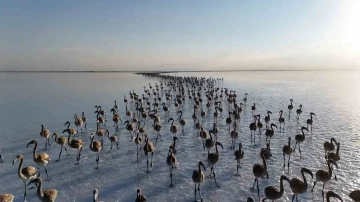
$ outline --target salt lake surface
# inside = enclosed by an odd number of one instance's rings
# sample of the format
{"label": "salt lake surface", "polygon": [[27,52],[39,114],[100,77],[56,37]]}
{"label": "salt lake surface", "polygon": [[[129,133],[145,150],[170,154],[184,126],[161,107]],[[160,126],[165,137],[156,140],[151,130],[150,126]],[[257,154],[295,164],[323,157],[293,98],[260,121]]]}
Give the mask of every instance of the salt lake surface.
{"label": "salt lake surface", "polygon": [[[150,201],[194,201],[194,186],[191,176],[199,160],[206,162],[207,155],[203,152],[201,139],[195,135],[193,122],[191,116],[193,112],[192,104],[186,101],[183,109],[184,117],[187,121],[184,134],[178,134],[177,151],[178,165],[174,173],[175,187],[170,188],[169,169],[166,163],[168,148],[172,140],[169,124],[161,112],[162,136],[164,140],[156,144],[153,161],[154,165],[150,173],[146,173],[146,157],[141,154],[139,163],[136,162],[136,144],[130,141],[129,134],[122,124],[117,134],[110,119],[106,124],[111,135],[116,134],[119,138],[120,149],[107,153],[110,147],[110,140],[104,139],[104,150],[100,155],[100,169],[96,170],[95,154],[89,150],[89,134],[96,131],[94,105],[100,105],[111,115],[110,111],[116,99],[120,106],[120,116],[125,120],[125,106],[123,102],[124,93],[129,98],[129,91],[133,90],[140,95],[144,94],[143,86],[160,81],[129,73],[0,73],[0,80],[0,126],[1,130],[0,137],[1,152],[4,162],[0,164],[0,193],[12,193],[17,201],[23,201],[23,182],[17,176],[17,163],[14,167],[11,162],[19,153],[24,155],[24,165],[37,167],[32,160],[32,148],[26,148],[26,143],[33,139],[39,141],[39,152],[47,152],[52,160],[47,166],[51,180],[43,182],[44,189],[54,188],[59,191],[57,201],[92,201],[92,193],[95,188],[99,189],[101,201],[134,201],[136,197],[136,188],[140,187]],[[360,188],[360,163],[358,154],[360,147],[359,125],[360,113],[358,106],[360,102],[360,72],[354,71],[260,72],[219,72],[179,73],[175,75],[185,76],[223,77],[224,81],[220,86],[235,90],[241,102],[245,92],[249,94],[247,103],[241,117],[238,144],[241,140],[245,154],[241,163],[240,176],[236,176],[236,163],[233,152],[230,148],[231,140],[226,128],[227,106],[223,100],[224,109],[223,116],[218,123],[220,130],[218,139],[224,146],[224,150],[220,149],[220,159],[215,167],[220,188],[216,187],[213,179],[206,177],[201,186],[204,201],[245,201],[249,195],[257,199],[257,192],[251,188],[254,180],[251,166],[262,161],[258,151],[265,146],[265,137],[257,138],[255,144],[251,143],[249,125],[252,121],[251,105],[255,102],[262,121],[268,110],[273,111],[272,122],[278,125],[279,110],[284,110],[286,121],[284,133],[276,130],[271,143],[273,157],[268,161],[269,179],[259,179],[262,199],[264,195],[262,189],[272,185],[278,187],[280,176],[284,174],[290,178],[301,177],[300,169],[305,166],[315,174],[318,169],[327,169],[324,158],[323,143],[333,137],[341,143],[339,169],[335,169],[338,180],[333,179],[326,185],[325,190],[332,190],[339,194],[345,201],[351,201],[347,195],[353,190]],[[67,120],[73,123],[73,114],[81,115],[83,110],[88,119],[88,128],[77,136],[85,141],[80,165],[74,165],[77,151],[68,147],[69,156],[63,155],[60,162],[56,162],[60,148],[53,140],[48,152],[44,150],[45,139],[39,136],[42,123],[51,132],[61,133],[65,128],[64,124]],[[292,147],[295,143],[294,138],[300,131],[301,126],[305,125],[311,111],[315,113],[313,131],[308,133],[302,146],[302,159],[296,151],[291,158],[290,173],[283,169],[282,146],[287,144],[288,136],[292,137]],[[322,201],[321,189],[322,183],[318,183],[313,193],[309,192],[315,180],[308,177],[309,185],[308,192],[299,196],[299,201]],[[203,102],[207,115],[204,129],[211,130],[213,107],[208,112]],[[286,182],[282,201],[291,201],[292,193]],[[38,201],[35,190],[28,190],[27,201]],[[290,119],[287,115],[290,97],[294,100],[294,108]],[[303,104],[303,112],[297,122],[295,110],[299,104]],[[155,142],[156,136],[149,123],[147,129],[151,141]],[[179,125],[173,104],[170,111],[170,117],[176,118],[175,123]],[[129,104],[129,110],[135,111],[135,105]],[[45,174],[41,168],[41,176],[45,178]],[[206,175],[211,171],[207,168]]]}

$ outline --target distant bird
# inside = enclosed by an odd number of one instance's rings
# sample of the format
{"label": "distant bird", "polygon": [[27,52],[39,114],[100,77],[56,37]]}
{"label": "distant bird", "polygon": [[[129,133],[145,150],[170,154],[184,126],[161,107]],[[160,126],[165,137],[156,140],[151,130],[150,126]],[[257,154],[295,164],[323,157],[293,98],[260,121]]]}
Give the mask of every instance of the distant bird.
{"label": "distant bird", "polygon": [[176,140],[180,140],[176,137],[173,137],[173,142],[169,147],[170,150],[171,148],[172,152],[173,153],[176,155],[177,151],[176,146]]}
{"label": "distant bird", "polygon": [[38,197],[40,201],[45,202],[55,202],[58,192],[56,189],[48,189],[43,191],[42,188],[42,180],[39,176],[38,178],[34,179],[29,182],[29,184],[36,183],[38,187],[37,192]]}
{"label": "distant bird", "polygon": [[248,197],[246,202],[254,202],[254,201],[253,197]]}
{"label": "distant bird", "polygon": [[149,166],[148,154],[149,155],[151,152],[151,168],[153,164],[152,163],[153,153],[155,148],[154,147],[152,143],[150,141],[149,143],[148,137],[149,136],[145,135],[145,144],[143,150],[144,148],[144,154],[146,155],[147,159],[147,172],[149,172],[148,168]]}
{"label": "distant bird", "polygon": [[282,175],[280,179],[280,191],[278,188],[271,186],[266,187],[264,190],[264,191],[266,198],[265,197],[262,201],[264,202],[267,199],[274,201],[281,198],[284,192],[284,188],[283,183],[284,180],[290,183],[290,180],[284,175]]}
{"label": "distant bird", "polygon": [[106,130],[107,137],[108,137],[111,142],[111,147],[109,153],[112,149],[113,145],[113,143],[116,143],[117,147],[118,150],[119,148],[118,137],[115,135],[110,136],[109,131],[110,130]]}
{"label": "distant bird", "polygon": [[74,124],[76,125],[77,129],[77,134],[78,132],[78,127],[80,127],[81,128],[81,132],[82,132],[82,127],[83,123],[82,118],[77,117],[76,113],[74,116]]}
{"label": "distant bird", "polygon": [[323,182],[322,196],[324,197],[324,193],[325,185],[331,178],[332,177],[333,169],[332,169],[330,164],[332,164],[336,166],[336,168],[338,168],[337,163],[332,160],[328,160],[327,164],[328,166],[328,171],[324,170],[318,170],[316,173],[316,181],[314,183],[313,187],[311,191],[313,192],[313,191],[315,187],[317,182],[319,181]]}
{"label": "distant bird", "polygon": [[257,163],[253,166],[253,173],[255,177],[254,183],[252,188],[254,188],[256,182],[257,186],[258,197],[260,200],[260,192],[258,182],[258,178],[264,177],[266,174],[267,178],[268,179],[269,179],[269,175],[268,174],[266,160],[264,155],[262,156],[263,164]]}
{"label": "distant bird", "polygon": [[82,112],[82,120],[84,124],[84,128],[86,128],[87,124],[87,119],[84,114],[84,112]]}
{"label": "distant bird", "polygon": [[167,164],[169,167],[170,172],[170,176],[171,182],[170,187],[173,187],[174,186],[173,181],[173,170],[176,163],[176,157],[170,148],[167,158]]}
{"label": "distant bird", "polygon": [[[257,117],[258,116],[254,116],[253,118],[253,122],[251,124],[250,122],[249,128],[251,131],[251,141],[254,141],[255,143],[255,132],[257,128],[257,123],[256,125]],[[254,134],[254,138],[252,138],[253,134]]]}
{"label": "distant bird", "polygon": [[132,134],[135,129],[136,128],[134,124],[130,123],[129,122],[128,120],[123,123],[128,125],[126,125],[126,129],[130,132],[131,136],[131,140],[133,140],[133,134]]}
{"label": "distant bird", "polygon": [[291,103],[293,103],[293,99],[290,99],[290,105],[288,105],[289,115],[290,118],[290,114],[293,108],[293,104]]}
{"label": "distant bird", "polygon": [[208,159],[208,163],[211,168],[210,177],[212,173],[213,174],[215,181],[216,186],[218,187],[216,179],[216,176],[214,166],[218,161],[219,159],[219,154],[217,146],[221,146],[222,150],[223,149],[223,145],[219,142],[216,142],[215,145],[216,152],[214,153],[209,153],[208,156],[207,161]]}
{"label": "distant bird", "polygon": [[[193,170],[192,179],[195,185],[194,191],[195,193],[195,202],[197,199],[197,191],[198,191],[202,202],[203,200],[202,195],[201,197],[200,185],[204,180],[205,176],[204,172],[201,169],[202,166],[205,172],[206,170],[206,169],[202,161],[199,161],[198,165],[198,169]],[[198,184],[198,186],[196,189],[196,184]]]}
{"label": "distant bird", "polygon": [[139,144],[140,146],[143,141],[143,139],[144,138],[140,137],[139,132],[136,132],[135,142],[137,146],[137,162],[139,162],[138,158],[139,154]]}
{"label": "distant bird", "polygon": [[246,105],[248,93],[245,93],[245,98],[243,100]]}
{"label": "distant bird", "polygon": [[269,121],[270,123],[270,114],[272,114],[272,112],[271,111],[267,111],[267,117],[266,115],[264,119],[266,124],[266,129],[268,126]]}
{"label": "distant bird", "polygon": [[356,202],[360,202],[360,190],[358,189],[359,190],[355,190],[350,193],[349,196],[352,200]]}
{"label": "distant bird", "polygon": [[182,118],[182,116],[183,112],[181,111],[176,112],[181,114],[180,115],[179,120],[181,121],[179,121],[182,128],[182,133],[184,133],[184,127],[186,123],[186,120]]}
{"label": "distant bird", "polygon": [[23,161],[23,155],[19,154],[13,161],[13,165],[14,165],[16,161],[20,159],[20,163],[18,169],[18,174],[19,178],[23,180],[25,186],[24,197],[24,201],[25,201],[27,193],[27,185],[26,181],[30,179],[35,179],[36,177],[36,169],[34,167],[30,166],[23,168],[22,169]]}
{"label": "distant bird", "polygon": [[102,146],[101,142],[96,140],[94,142],[94,135],[92,132],[90,136],[91,141],[89,146],[90,150],[97,153],[96,161],[97,165],[96,169],[98,169],[99,159],[99,152],[101,151],[102,147]]}
{"label": "distant bird", "polygon": [[67,148],[63,145],[65,145],[67,140],[66,137],[58,137],[58,134],[57,133],[53,133],[53,136],[51,136],[55,138],[55,142],[61,146],[61,149],[59,155],[58,161],[59,161],[62,153],[63,147],[65,150],[67,155],[68,155]]}
{"label": "distant bird", "polygon": [[337,145],[337,140],[336,142],[335,138],[331,138],[331,139],[330,143],[329,141],[325,141],[323,145],[323,146],[325,153],[325,159],[327,159],[327,156],[330,151],[334,151],[335,149],[335,145],[333,143],[335,142]]}
{"label": "distant bird", "polygon": [[78,154],[76,158],[77,159],[77,163],[78,165],[81,157],[81,155],[82,147],[84,143],[81,139],[72,139],[70,142],[70,138],[71,134],[69,134],[68,137],[67,142],[70,147],[78,150]]}
{"label": "distant bird", "polygon": [[240,167],[241,167],[240,162],[241,158],[242,160],[244,156],[244,152],[242,150],[242,145],[243,144],[239,143],[239,149],[234,152],[235,158],[235,159],[237,162],[237,174]]}
{"label": "distant bird", "polygon": [[170,129],[170,131],[175,137],[178,131],[178,127],[175,125],[174,124],[174,120],[175,119],[171,118],[167,121],[169,122],[172,121]]}
{"label": "distant bird", "polygon": [[285,155],[286,155],[290,156],[288,158],[288,173],[289,171],[290,161],[290,157],[293,151],[293,149],[292,149],[290,144],[291,140],[291,137],[289,137],[288,140],[288,144],[283,146],[282,150],[284,159],[284,163],[283,166],[285,169]]}
{"label": "distant bird", "polygon": [[309,127],[309,124],[312,132],[313,117],[313,115],[316,116],[315,113],[311,112],[310,115],[310,119],[307,119],[307,127]]}
{"label": "distant bird", "polygon": [[[38,165],[40,165],[44,167],[47,176],[47,180],[50,180],[50,178],[48,174],[47,168],[46,167],[49,162],[50,162],[50,158],[48,154],[44,153],[37,154],[36,149],[37,151],[37,144],[38,144],[36,140],[31,140],[33,141],[28,142],[27,147],[29,147],[29,145],[33,144],[35,145],[33,151],[33,161]],[[39,172],[40,174],[40,171]]]}
{"label": "distant bird", "polygon": [[114,100],[114,109],[118,110],[119,108],[119,107],[116,100]]}
{"label": "distant bird", "polygon": [[65,133],[66,132],[74,137],[77,133],[77,130],[74,128],[70,128],[70,121],[67,121],[64,125],[64,126],[67,125],[67,129],[63,130],[62,134],[63,133]]}
{"label": "distant bird", "polygon": [[273,122],[270,126],[270,129],[266,129],[265,134],[266,138],[266,142],[269,137],[269,145],[271,141],[271,139],[274,135],[274,131],[273,127],[274,127],[278,128],[277,127]]}
{"label": "distant bird", "polygon": [[44,129],[44,125],[42,123],[41,127],[42,127],[41,129],[40,136],[44,138],[46,138],[45,149],[47,149],[48,144],[49,146],[51,145],[49,139],[50,135],[50,131],[46,129]]}
{"label": "distant bird", "polygon": [[332,191],[328,191],[326,194],[326,202],[330,202],[330,198],[336,198],[340,200],[342,202],[343,202],[342,198],[337,194]]}
{"label": "distant bird", "polygon": [[290,181],[290,187],[293,193],[292,201],[294,201],[294,200],[296,196],[296,201],[298,201],[297,196],[306,192],[308,187],[307,181],[305,176],[304,173],[308,173],[311,177],[312,179],[313,177],[313,173],[309,170],[306,168],[302,168],[301,171],[301,175],[302,173],[303,180],[302,180],[298,178],[292,178]]}
{"label": "distant bird", "polygon": [[10,194],[0,194],[0,202],[13,202],[14,199],[14,195]]}
{"label": "distant bird", "polygon": [[98,189],[94,189],[93,194],[94,198],[93,202],[99,202],[99,195],[98,197],[99,193]]}
{"label": "distant bird", "polygon": [[296,110],[297,115],[297,119],[299,119],[300,114],[301,116],[302,110],[302,105],[303,104],[299,105],[299,109]]}
{"label": "distant bird", "polygon": [[137,196],[135,202],[146,202],[147,200],[146,196],[145,195],[141,193],[141,189],[139,187],[137,190]]}
{"label": "distant bird", "polygon": [[260,157],[264,156],[266,160],[270,159],[271,156],[272,158],[272,155],[270,149],[270,145],[271,144],[267,143],[265,148],[261,148],[260,153]]}
{"label": "distant bird", "polygon": [[256,105],[255,102],[251,108],[253,113],[254,115],[256,110]]}
{"label": "distant bird", "polygon": [[309,130],[305,127],[303,127],[301,128],[302,134],[298,134],[295,136],[295,140],[296,140],[295,146],[293,150],[294,152],[296,149],[297,144],[299,144],[299,150],[300,156],[301,158],[301,154],[300,143],[301,143],[305,141],[305,135],[304,130],[308,131]]}
{"label": "distant bird", "polygon": [[283,111],[282,109],[279,113],[280,113],[279,121],[280,129],[281,131],[281,126],[283,123],[283,129],[284,131],[285,123],[285,119],[286,118],[282,117]]}

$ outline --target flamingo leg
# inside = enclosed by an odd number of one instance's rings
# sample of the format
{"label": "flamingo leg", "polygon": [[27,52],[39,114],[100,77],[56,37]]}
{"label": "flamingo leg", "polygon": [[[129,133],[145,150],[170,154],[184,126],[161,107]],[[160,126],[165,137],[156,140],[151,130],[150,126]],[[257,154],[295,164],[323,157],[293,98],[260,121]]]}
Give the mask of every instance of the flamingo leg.
{"label": "flamingo leg", "polygon": [[285,168],[285,153],[283,153],[283,160],[284,158],[283,168]]}
{"label": "flamingo leg", "polygon": [[139,151],[138,153],[139,149],[138,144],[137,146],[137,162],[139,162],[138,158],[139,154]]}
{"label": "flamingo leg", "polygon": [[238,160],[237,162],[237,173],[238,175],[239,166],[240,162]]}
{"label": "flamingo leg", "polygon": [[67,155],[69,155],[67,151],[66,147],[63,146],[63,147],[65,150]]}
{"label": "flamingo leg", "polygon": [[260,192],[258,183],[258,179],[256,181],[257,183],[257,187],[258,197],[260,200]]}
{"label": "flamingo leg", "polygon": [[200,182],[198,186],[198,190],[201,200],[201,202],[203,201],[203,200],[200,189]]}
{"label": "flamingo leg", "polygon": [[317,181],[315,181],[312,189],[311,191],[312,193],[315,187],[317,182]]}
{"label": "flamingo leg", "polygon": [[48,174],[48,172],[46,166],[44,166],[47,177],[47,180],[50,180],[50,178]]}
{"label": "flamingo leg", "polygon": [[109,151],[110,153],[113,147],[113,142],[111,140],[111,147]]}
{"label": "flamingo leg", "polygon": [[170,168],[170,176],[171,182],[170,187],[173,187],[173,185],[174,187],[172,178],[173,176],[173,166],[168,167]]}
{"label": "flamingo leg", "polygon": [[25,188],[24,197],[24,201],[26,201],[27,189],[27,185],[25,179],[24,181]]}
{"label": "flamingo leg", "polygon": [[288,174],[289,172],[290,160],[291,155],[290,153],[288,160]]}
{"label": "flamingo leg", "polygon": [[150,164],[152,168],[153,164],[152,161],[153,157],[153,153],[152,151],[151,158],[151,164]]}
{"label": "flamingo leg", "polygon": [[62,153],[62,150],[63,146],[61,146],[61,149],[59,155],[58,161],[59,161]]}
{"label": "flamingo leg", "polygon": [[148,155],[146,155],[147,157],[147,172],[149,172],[148,168],[149,166],[148,167],[149,162],[148,159]]}
{"label": "flamingo leg", "polygon": [[217,183],[216,178],[215,169],[213,169],[213,174],[216,186],[219,187]]}
{"label": "flamingo leg", "polygon": [[195,195],[195,202],[198,200],[196,200],[197,198],[196,191],[197,193],[196,182],[195,185],[194,191]]}

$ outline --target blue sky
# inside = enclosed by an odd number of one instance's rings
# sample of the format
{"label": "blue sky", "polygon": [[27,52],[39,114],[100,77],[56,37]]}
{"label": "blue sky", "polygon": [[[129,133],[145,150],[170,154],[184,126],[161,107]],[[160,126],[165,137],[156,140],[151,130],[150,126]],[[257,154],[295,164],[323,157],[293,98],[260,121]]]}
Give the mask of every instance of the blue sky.
{"label": "blue sky", "polygon": [[315,69],[358,68],[360,64],[360,25],[360,13],[360,1],[352,0],[339,0],[247,1],[198,1],[194,0],[172,1],[45,1],[13,1],[0,1],[0,70],[159,70],[161,65],[170,70],[257,69]]}

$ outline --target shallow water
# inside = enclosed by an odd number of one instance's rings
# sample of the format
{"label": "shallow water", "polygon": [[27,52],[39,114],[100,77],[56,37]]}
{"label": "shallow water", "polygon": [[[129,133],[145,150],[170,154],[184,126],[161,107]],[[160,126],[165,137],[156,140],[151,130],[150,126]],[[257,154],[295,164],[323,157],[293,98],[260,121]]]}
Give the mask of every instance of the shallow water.
{"label": "shallow water", "polygon": [[[110,109],[116,99],[120,106],[121,119],[126,120],[123,98],[125,93],[129,98],[129,90],[135,90],[139,95],[143,95],[143,86],[160,81],[128,73],[1,73],[0,78],[1,107],[0,140],[4,162],[0,164],[0,193],[8,192],[15,195],[15,201],[22,201],[23,193],[23,184],[17,175],[17,162],[14,167],[11,162],[16,155],[23,154],[25,158],[24,165],[36,166],[32,159],[32,148],[26,148],[27,142],[35,138],[39,143],[39,152],[47,152],[52,160],[47,166],[51,180],[44,182],[44,188],[55,188],[59,191],[57,201],[91,201],[93,189],[97,188],[100,192],[100,201],[135,201],[137,187],[141,187],[143,192],[150,201],[194,201],[194,185],[191,179],[191,175],[199,160],[206,162],[206,156],[202,148],[202,140],[195,135],[192,118],[192,105],[187,100],[183,108],[184,117],[187,121],[184,134],[178,134],[180,139],[177,143],[177,155],[178,165],[174,173],[175,188],[170,188],[169,169],[166,163],[168,148],[173,138],[169,130],[170,125],[165,119],[161,110],[162,136],[163,140],[156,145],[153,160],[154,165],[150,173],[146,173],[146,157],[140,154],[140,162],[136,164],[136,144],[130,141],[130,136],[122,124],[117,134],[120,139],[120,149],[107,153],[110,147],[110,141],[105,137],[104,150],[100,155],[99,170],[93,169],[96,165],[95,154],[89,150],[89,134],[96,131],[94,105],[102,105],[110,117]],[[260,197],[264,198],[263,189],[267,186],[279,186],[280,175],[284,174],[290,178],[301,176],[300,167],[307,167],[315,174],[318,169],[326,169],[322,144],[333,136],[341,143],[339,169],[334,169],[339,179],[328,181],[324,190],[333,190],[343,197],[344,201],[351,201],[347,196],[352,190],[360,187],[360,164],[357,153],[360,147],[359,126],[360,111],[356,108],[360,100],[360,83],[357,79],[360,75],[359,71],[322,71],[320,72],[219,72],[179,73],[175,75],[189,76],[224,77],[224,82],[219,85],[236,91],[241,102],[245,92],[249,93],[248,101],[241,115],[239,135],[236,146],[241,140],[245,156],[241,163],[240,176],[236,176],[236,165],[226,124],[227,106],[223,100],[224,116],[217,122],[220,129],[218,141],[224,144],[224,150],[220,149],[220,159],[215,168],[220,189],[216,187],[213,179],[206,177],[200,188],[205,201],[245,201],[248,196],[258,197],[256,190],[251,189],[254,179],[251,166],[261,161],[258,150],[265,146],[265,137],[256,136],[256,144],[251,143],[249,125],[252,120],[251,105],[256,102],[256,113],[261,114],[262,123],[267,110],[273,111],[272,122],[278,125],[279,110],[284,110],[286,121],[284,132],[276,131],[271,143],[273,157],[268,162],[269,179],[259,179]],[[60,148],[53,140],[48,152],[44,150],[45,141],[39,134],[42,124],[52,132],[61,133],[65,128],[64,123],[69,120],[73,124],[73,114],[81,115],[82,110],[88,118],[88,128],[77,136],[85,141],[80,165],[74,165],[75,161],[76,151],[68,147],[69,156],[62,155],[60,162],[56,162]],[[301,144],[302,159],[297,150],[291,157],[290,173],[283,169],[282,145],[287,144],[288,136],[292,137],[292,147],[295,143],[294,138],[300,131],[301,126],[305,126],[310,112],[315,112],[313,131],[307,134],[305,142]],[[322,183],[319,181],[313,193],[308,192],[298,197],[299,201],[322,201],[321,193]],[[207,118],[204,125],[207,130],[211,129],[213,108],[208,112],[203,102],[204,108],[207,112]],[[282,201],[291,200],[292,194],[289,185],[285,182],[285,191]],[[287,107],[291,98],[295,101],[294,108],[289,119]],[[303,104],[303,112],[297,122],[295,110],[299,104]],[[37,201],[35,190],[29,190],[27,201]],[[149,123],[147,129],[151,141],[155,142],[155,134]],[[106,124],[111,135],[116,134],[110,118]],[[173,104],[169,116],[176,118],[175,123],[179,125]],[[307,177],[309,191],[312,187],[314,180]],[[135,105],[129,104],[129,109],[135,112]],[[46,175],[41,167],[41,176]],[[207,169],[207,176],[211,169]]]}

